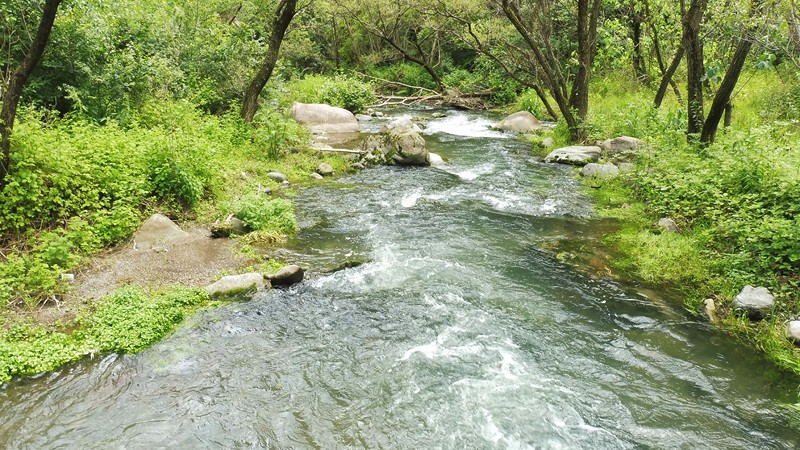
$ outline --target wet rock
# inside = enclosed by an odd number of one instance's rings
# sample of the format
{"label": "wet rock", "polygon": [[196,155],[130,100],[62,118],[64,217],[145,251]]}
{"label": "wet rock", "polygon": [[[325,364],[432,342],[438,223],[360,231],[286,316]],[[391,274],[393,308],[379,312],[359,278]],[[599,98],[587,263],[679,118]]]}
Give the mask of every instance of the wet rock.
{"label": "wet rock", "polygon": [[265,176],[271,180],[277,183],[282,183],[286,181],[288,181],[288,177],[284,174],[280,172],[270,172]]}
{"label": "wet rock", "polygon": [[448,116],[448,114],[443,112],[435,112],[431,114],[432,119],[433,118],[444,118]]}
{"label": "wet rock", "polygon": [[401,117],[385,125],[379,132],[383,134],[394,134],[415,133],[419,133],[422,131],[420,127],[411,121],[411,119],[407,117]]}
{"label": "wet rock", "polygon": [[551,162],[583,166],[591,162],[596,162],[599,158],[602,150],[596,146],[569,146],[554,150],[545,157],[545,162]]}
{"label": "wet rock", "polygon": [[334,170],[332,166],[330,164],[322,162],[318,167],[316,171],[318,174],[324,177],[327,176],[331,176],[334,174]]}
{"label": "wet rock", "polygon": [[792,320],[787,325],[787,337],[791,340],[796,344],[800,345],[800,320]]}
{"label": "wet rock", "polygon": [[304,276],[304,270],[300,267],[296,265],[289,265],[284,267],[274,274],[267,277],[269,278],[273,286],[290,286],[303,280]]}
{"label": "wet rock", "polygon": [[618,167],[611,163],[602,164],[594,163],[589,163],[582,168],[581,175],[586,178],[593,178],[606,180],[614,178],[618,176],[620,171]]}
{"label": "wet rock", "polygon": [[675,221],[670,218],[662,218],[656,223],[656,227],[664,231],[669,232],[678,232],[679,228]]}
{"label": "wet rock", "polygon": [[418,133],[413,132],[399,133],[390,132],[390,133],[371,136],[364,141],[359,148],[363,153],[362,162],[369,164],[393,164],[409,166],[425,166],[430,165],[430,158],[424,138]]}
{"label": "wet rock", "polygon": [[265,288],[264,276],[259,273],[246,273],[244,274],[226,276],[211,285],[206,286],[206,289],[213,300],[232,300],[236,299],[243,300],[249,300],[256,292]]}
{"label": "wet rock", "polygon": [[531,113],[527,111],[519,111],[508,116],[498,124],[496,128],[507,131],[523,133],[533,132],[539,130],[542,126],[539,120]]}
{"label": "wet rock", "polygon": [[141,250],[147,250],[157,247],[161,247],[186,239],[189,235],[168,218],[161,214],[154,214],[146,221],[141,225],[134,235],[133,239],[134,243],[134,249]]}
{"label": "wet rock", "polygon": [[308,104],[295,102],[290,109],[290,116],[298,122],[304,125],[314,133],[338,134],[339,133],[356,133],[360,132],[360,127],[357,119],[351,112],[345,109],[323,104]]}
{"label": "wet rock", "polygon": [[774,298],[767,288],[763,287],[754,287],[747,285],[742,290],[733,300],[734,309],[738,311],[744,311],[751,320],[761,320],[769,315],[774,305]]}
{"label": "wet rock", "polygon": [[541,147],[546,148],[552,148],[555,144],[553,138],[547,137],[549,138],[544,138],[541,143]]}
{"label": "wet rock", "polygon": [[604,141],[599,144],[608,154],[613,154],[637,149],[641,145],[641,141],[637,138],[626,136],[622,136]]}
{"label": "wet rock", "polygon": [[444,159],[443,161],[442,157],[437,154],[429,152],[429,161],[431,166],[440,166],[445,164]]}
{"label": "wet rock", "polygon": [[321,180],[325,178],[320,174],[316,172],[313,172],[309,174],[312,179]]}

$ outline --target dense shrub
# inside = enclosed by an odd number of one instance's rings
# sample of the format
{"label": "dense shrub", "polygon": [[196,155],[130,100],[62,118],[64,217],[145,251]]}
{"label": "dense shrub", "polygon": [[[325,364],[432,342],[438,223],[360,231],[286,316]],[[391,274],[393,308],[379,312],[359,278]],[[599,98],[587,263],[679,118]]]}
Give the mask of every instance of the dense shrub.
{"label": "dense shrub", "polygon": [[303,78],[289,82],[283,95],[281,103],[287,106],[294,101],[305,103],[324,103],[343,108],[355,113],[363,111],[369,105],[375,102],[374,89],[371,84],[346,75],[338,75],[331,77],[320,75],[308,75]]}
{"label": "dense shrub", "polygon": [[284,234],[289,234],[293,233],[297,230],[297,226],[292,205],[289,201],[284,199],[272,198],[260,193],[255,192],[244,196],[235,204],[236,216],[244,222],[250,229],[260,231],[273,231]]}

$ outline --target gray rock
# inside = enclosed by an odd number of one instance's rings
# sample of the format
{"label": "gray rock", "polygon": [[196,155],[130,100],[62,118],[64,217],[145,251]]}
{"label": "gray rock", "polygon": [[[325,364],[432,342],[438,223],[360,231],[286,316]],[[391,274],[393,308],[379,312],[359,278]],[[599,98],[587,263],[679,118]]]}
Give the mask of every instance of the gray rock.
{"label": "gray rock", "polygon": [[281,186],[285,188],[289,186],[290,185],[288,180],[285,180],[281,182]]}
{"label": "gray rock", "polygon": [[632,163],[626,162],[622,162],[617,165],[621,173],[631,173],[635,171],[635,165]]}
{"label": "gray rock", "polygon": [[321,180],[325,178],[320,174],[316,172],[312,172],[310,175],[310,176],[312,179]]}
{"label": "gray rock", "polygon": [[787,334],[788,338],[797,344],[800,344],[800,320],[792,320],[787,325]]}
{"label": "gray rock", "polygon": [[596,162],[599,158],[602,150],[596,146],[569,146],[554,150],[545,157],[545,162],[552,162],[566,164],[578,165],[582,166],[591,162]]}
{"label": "gray rock", "polygon": [[613,154],[625,151],[636,150],[641,145],[641,141],[637,138],[626,136],[622,136],[610,139],[609,139],[600,143],[599,145],[610,154]]}
{"label": "gray rock", "polygon": [[243,274],[226,276],[211,285],[205,286],[211,298],[215,300],[224,299],[231,300],[236,299],[249,300],[256,292],[265,288],[265,284],[263,275],[259,273],[247,273]]}
{"label": "gray rock", "polygon": [[314,133],[326,133],[330,134],[343,133],[355,133],[360,132],[360,127],[357,119],[351,112],[345,109],[323,104],[307,104],[295,102],[290,109],[290,116],[300,123],[304,125]]}
{"label": "gray rock", "polygon": [[431,114],[431,118],[444,118],[448,116],[448,114],[443,112],[436,112]]}
{"label": "gray rock", "polygon": [[760,320],[768,316],[774,305],[774,298],[767,288],[763,287],[754,287],[747,285],[742,290],[733,300],[734,309],[745,312],[751,320]]}
{"label": "gray rock", "polygon": [[677,224],[673,219],[669,218],[662,218],[656,223],[656,227],[664,231],[671,232],[678,232],[679,228]]}
{"label": "gray rock", "polygon": [[141,225],[134,235],[133,239],[134,243],[134,248],[138,250],[146,250],[158,247],[162,247],[182,240],[188,237],[189,234],[180,229],[177,225],[164,215],[160,214],[154,214],[146,221]]}
{"label": "gray rock", "polygon": [[586,178],[593,178],[606,180],[614,178],[618,176],[620,171],[618,167],[611,163],[602,164],[594,163],[590,163],[582,168],[581,175]]}
{"label": "gray rock", "polygon": [[334,174],[334,170],[332,166],[330,164],[323,162],[318,167],[316,171],[316,173],[317,173],[323,176],[331,176]]}
{"label": "gray rock", "polygon": [[232,235],[240,235],[247,234],[249,231],[247,225],[240,219],[236,217],[230,217],[225,222],[230,228]]}
{"label": "gray rock", "polygon": [[263,187],[259,191],[265,195],[271,196],[272,194],[272,190],[271,188]]}
{"label": "gray rock", "polygon": [[362,121],[370,121],[374,118],[372,116],[365,114],[356,114],[355,116],[357,120]]}
{"label": "gray rock", "polygon": [[364,153],[362,160],[365,164],[387,164],[426,166],[430,165],[430,158],[424,138],[417,133],[390,133],[378,135],[370,136],[359,147]]}
{"label": "gray rock", "polygon": [[273,181],[277,183],[281,183],[285,181],[288,181],[288,177],[284,174],[280,172],[268,172],[266,176]]}
{"label": "gray rock", "polygon": [[380,131],[380,133],[386,134],[395,133],[393,134],[415,133],[419,133],[422,131],[420,127],[411,121],[411,119],[407,117],[401,117],[390,122],[383,127]]}
{"label": "gray rock", "polygon": [[534,115],[527,111],[520,111],[510,115],[500,122],[497,126],[498,129],[520,133],[525,133],[539,130],[542,126],[538,119]]}
{"label": "gray rock", "polygon": [[274,274],[269,276],[268,277],[273,286],[288,286],[301,282],[304,276],[304,272],[302,268],[296,265],[289,265],[284,267]]}
{"label": "gray rock", "polygon": [[553,138],[547,137],[549,138],[544,138],[541,143],[541,146],[544,148],[552,148],[555,144]]}

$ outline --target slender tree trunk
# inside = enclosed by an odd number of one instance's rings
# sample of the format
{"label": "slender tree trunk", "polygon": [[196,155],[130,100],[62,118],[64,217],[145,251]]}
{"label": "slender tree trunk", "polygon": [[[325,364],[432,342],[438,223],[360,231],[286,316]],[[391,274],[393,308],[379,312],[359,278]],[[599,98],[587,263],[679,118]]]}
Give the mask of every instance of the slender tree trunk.
{"label": "slender tree trunk", "polygon": [[0,164],[0,191],[5,187],[10,169],[10,152],[11,136],[18,106],[25,84],[42,57],[50,35],[61,0],[45,0],[42,17],[32,43],[20,65],[11,74],[8,84],[4,86],[2,98],[3,105],[0,114]]}
{"label": "slender tree trunk", "polygon": [[728,103],[725,107],[724,122],[724,127],[727,128],[731,126],[732,118],[733,107],[732,103]]}
{"label": "slender tree trunk", "polygon": [[577,21],[578,29],[578,56],[579,66],[573,82],[570,97],[570,107],[577,112],[578,129],[571,134],[574,139],[581,142],[586,140],[585,120],[588,114],[589,92],[589,84],[592,64],[596,50],[596,30],[601,0],[595,0],[590,4],[590,0],[579,0]]}
{"label": "slender tree trunk", "polygon": [[[681,46],[677,51],[669,67],[664,72],[654,101],[654,105],[657,109],[661,106],[667,90],[670,84],[674,84],[673,78],[674,74],[679,66],[685,52],[684,48]],[[676,85],[674,88],[678,97],[679,101],[681,101],[680,92],[678,91]]]}
{"label": "slender tree trunk", "polygon": [[270,78],[278,59],[280,47],[286,32],[295,15],[297,0],[281,0],[276,8],[275,17],[268,44],[267,53],[261,66],[255,77],[246,90],[241,111],[241,117],[247,122],[252,122],[258,107],[258,99],[263,89]]}
{"label": "slender tree trunk", "polygon": [[731,95],[738,81],[748,54],[752,46],[752,41],[745,37],[740,40],[725,76],[712,102],[708,115],[703,126],[700,141],[705,144],[713,143],[715,138],[719,123],[730,102]]}
{"label": "slender tree trunk", "polygon": [[636,10],[635,5],[631,5],[630,10],[630,15],[631,37],[633,44],[632,62],[635,76],[640,83],[649,84],[649,76],[647,72],[643,48],[642,38],[643,30],[641,13]]}
{"label": "slender tree trunk", "polygon": [[700,32],[703,15],[706,11],[708,0],[691,0],[689,7],[683,18],[683,45],[686,51],[687,65],[688,119],[687,133],[690,138],[701,131],[704,123],[703,84],[704,66],[703,43],[700,37]]}

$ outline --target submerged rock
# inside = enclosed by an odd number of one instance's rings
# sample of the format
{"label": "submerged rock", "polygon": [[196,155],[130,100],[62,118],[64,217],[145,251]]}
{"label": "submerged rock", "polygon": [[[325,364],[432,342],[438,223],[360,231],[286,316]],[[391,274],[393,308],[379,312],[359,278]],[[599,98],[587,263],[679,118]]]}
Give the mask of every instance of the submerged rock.
{"label": "submerged rock", "polygon": [[249,300],[256,292],[265,288],[264,276],[259,273],[246,273],[244,274],[226,276],[214,283],[206,287],[210,297],[215,300],[226,299],[226,300],[241,299],[245,299]]}
{"label": "submerged rock", "polygon": [[742,290],[733,300],[734,309],[745,312],[750,319],[755,320],[761,320],[769,315],[774,305],[774,298],[767,288],[763,287],[754,287],[747,285]]}
{"label": "submerged rock", "polygon": [[531,113],[527,111],[519,111],[508,116],[498,124],[496,128],[507,131],[522,133],[527,133],[536,131],[542,128],[540,121]]}
{"label": "submerged rock", "polygon": [[162,214],[153,214],[150,218],[141,225],[134,235],[133,239],[134,243],[134,249],[141,250],[146,250],[161,246],[168,245],[187,238],[190,235],[184,231],[171,220]]}
{"label": "submerged rock", "polygon": [[553,151],[545,157],[545,162],[551,162],[583,166],[591,162],[595,162],[599,159],[601,152],[600,147],[594,146],[570,146],[557,149]]}
{"label": "submerged rock", "polygon": [[581,175],[586,178],[593,178],[606,180],[614,178],[618,176],[620,171],[618,167],[611,163],[602,164],[594,163],[588,163],[581,171]]}
{"label": "submerged rock", "polygon": [[273,286],[289,286],[298,283],[304,279],[304,270],[300,267],[296,265],[289,265],[284,267],[274,274],[267,277],[269,278]]}

